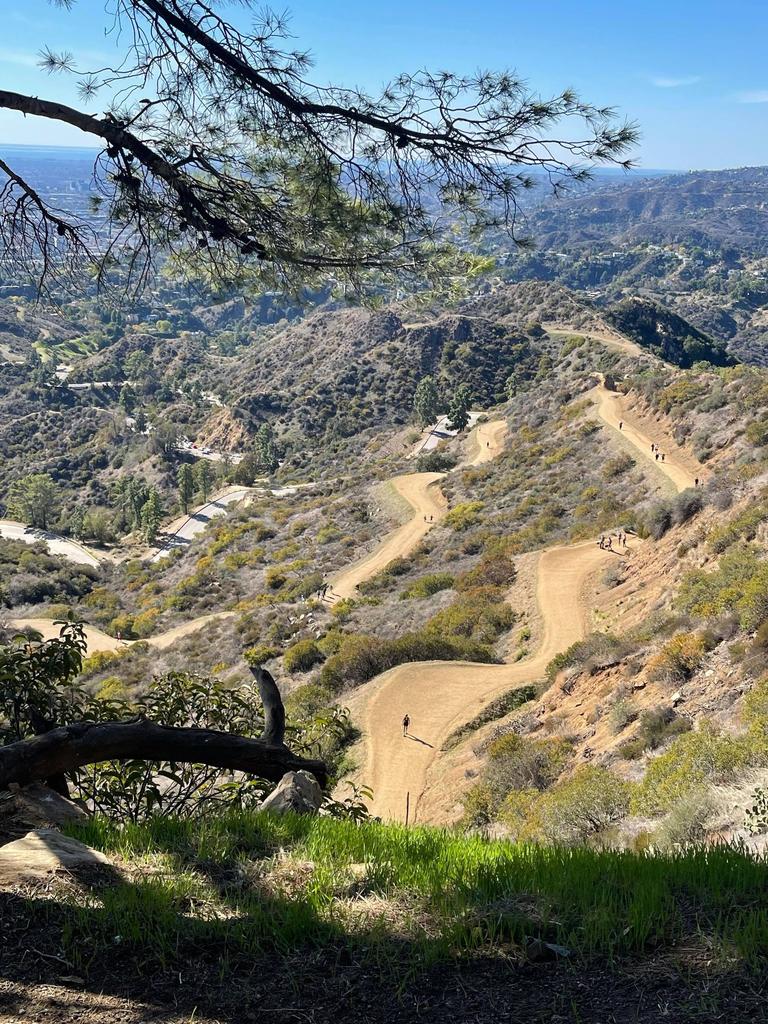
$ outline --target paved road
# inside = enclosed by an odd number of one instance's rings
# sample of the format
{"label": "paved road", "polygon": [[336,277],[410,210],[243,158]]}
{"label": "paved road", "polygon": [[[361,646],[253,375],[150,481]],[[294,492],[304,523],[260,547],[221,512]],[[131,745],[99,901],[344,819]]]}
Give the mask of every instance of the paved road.
{"label": "paved road", "polygon": [[232,487],[190,514],[179,518],[167,526],[164,532],[166,539],[151,561],[156,562],[167,556],[174,550],[187,547],[197,535],[205,529],[212,519],[225,513],[230,505],[246,499],[256,492],[251,487]]}
{"label": "paved road", "polygon": [[9,539],[20,540],[30,545],[40,541],[45,542],[49,551],[53,554],[59,555],[73,562],[98,567],[100,563],[99,556],[76,542],[49,531],[45,531],[10,520],[0,520],[0,536]]}

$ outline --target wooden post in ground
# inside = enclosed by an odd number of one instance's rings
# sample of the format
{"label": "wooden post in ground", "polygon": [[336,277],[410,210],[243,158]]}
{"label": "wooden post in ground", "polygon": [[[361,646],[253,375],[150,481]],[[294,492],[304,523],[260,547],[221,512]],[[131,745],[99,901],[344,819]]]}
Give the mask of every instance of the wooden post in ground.
{"label": "wooden post in ground", "polygon": [[406,805],[405,824],[408,828],[409,821],[410,799],[410,793],[411,792],[407,791],[406,796]]}

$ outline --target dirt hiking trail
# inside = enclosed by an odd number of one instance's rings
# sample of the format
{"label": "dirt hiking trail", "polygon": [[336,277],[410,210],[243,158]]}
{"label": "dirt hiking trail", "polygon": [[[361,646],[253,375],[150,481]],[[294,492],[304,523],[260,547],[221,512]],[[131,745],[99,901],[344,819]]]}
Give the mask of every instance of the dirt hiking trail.
{"label": "dirt hiking trail", "polygon": [[478,424],[469,435],[467,445],[467,458],[461,463],[460,467],[478,466],[493,460],[503,451],[508,430],[507,421],[502,419]]}
{"label": "dirt hiking trail", "polygon": [[[145,638],[141,641],[133,640],[119,640],[93,626],[85,625],[84,630],[87,643],[87,655],[102,652],[114,652],[125,649],[135,643],[143,641],[159,651],[169,647],[177,640],[200,630],[213,621],[230,617],[235,613],[229,612],[219,612],[201,616],[152,637]],[[11,626],[18,629],[29,627],[42,634],[44,639],[58,638],[61,627],[52,620],[43,618],[17,618],[8,620]]]}
{"label": "dirt hiking trail", "polygon": [[[550,660],[586,634],[590,618],[589,583],[598,570],[617,557],[617,552],[602,549],[593,541],[543,550],[537,566],[537,599],[543,622],[543,635],[540,647],[533,657],[513,664],[489,665],[461,662],[407,663],[382,674],[357,692],[351,702],[363,731],[363,780],[373,788],[372,813],[386,820],[404,820],[408,798],[411,820],[416,823],[442,746],[452,731],[475,716],[493,697],[515,686],[533,682],[542,677]],[[658,463],[650,449],[652,439],[641,419],[623,407],[622,396],[608,390],[601,381],[594,393],[600,417],[657,467],[679,491],[694,486],[695,477],[703,478],[705,470],[656,425],[652,433],[667,457]],[[402,719],[407,712],[411,722],[408,736],[403,736]],[[429,821],[435,824],[436,817],[434,800],[430,800]],[[499,428],[499,424],[485,424],[489,428]]]}
{"label": "dirt hiking trail", "polygon": [[[441,662],[411,663],[394,668],[367,684],[368,692],[358,718],[366,739],[365,766],[362,776],[374,791],[371,812],[387,820],[404,820],[407,793],[410,793],[410,821],[419,821],[419,803],[427,785],[427,775],[450,732],[477,714],[493,697],[506,690],[541,678],[550,659],[583,636],[587,627],[587,612],[583,593],[590,575],[617,556],[590,541],[578,545],[549,549],[540,555],[537,594],[544,625],[542,644],[534,657],[515,664],[490,665],[462,662]],[[409,737],[402,736],[402,718],[407,712],[411,720]]]}
{"label": "dirt hiking trail", "polygon": [[[679,445],[663,427],[647,418],[642,418],[627,406],[626,396],[606,388],[604,382],[599,382],[593,393],[598,414],[604,422],[622,434],[637,450],[644,459],[652,464],[673,483],[678,492],[695,486],[696,477],[701,484],[710,474],[692,455]],[[665,457],[663,461],[651,450],[651,443],[659,446]]]}
{"label": "dirt hiking trail", "polygon": [[402,557],[413,551],[426,533],[446,515],[447,503],[437,483],[446,475],[442,473],[414,473],[393,478],[390,482],[396,493],[413,508],[413,518],[387,535],[373,551],[331,578],[331,597],[337,600],[354,596],[356,586],[379,572],[396,557]]}

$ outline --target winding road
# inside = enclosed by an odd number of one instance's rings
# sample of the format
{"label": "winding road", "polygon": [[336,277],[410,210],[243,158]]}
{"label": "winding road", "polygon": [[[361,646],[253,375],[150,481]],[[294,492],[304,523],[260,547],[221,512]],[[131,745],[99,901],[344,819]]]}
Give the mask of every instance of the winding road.
{"label": "winding road", "polygon": [[63,537],[49,531],[43,530],[12,520],[2,519],[0,523],[0,537],[13,540],[19,540],[30,545],[43,541],[51,554],[58,555],[74,563],[87,565],[93,568],[98,568],[101,560],[98,554],[72,540]]}

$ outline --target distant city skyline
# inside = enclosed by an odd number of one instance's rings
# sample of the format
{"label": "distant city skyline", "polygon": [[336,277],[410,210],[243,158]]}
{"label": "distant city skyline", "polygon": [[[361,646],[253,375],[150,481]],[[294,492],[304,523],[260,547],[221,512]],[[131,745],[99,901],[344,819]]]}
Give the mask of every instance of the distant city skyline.
{"label": "distant city skyline", "polygon": [[[621,115],[638,122],[643,136],[636,155],[641,168],[688,170],[768,164],[768,66],[763,55],[768,31],[768,5],[737,0],[726,5],[720,0],[640,0],[628,6],[600,0],[533,2],[477,0],[471,5],[452,0],[392,1],[378,8],[349,0],[293,0],[290,47],[310,50],[316,61],[310,76],[318,82],[360,86],[373,92],[398,73],[422,68],[470,73],[476,70],[513,68],[544,96],[572,85],[587,102],[616,107]],[[103,31],[111,23],[100,0],[79,0],[71,11],[61,10],[42,0],[28,0],[20,11],[17,0],[0,0],[8,42],[0,47],[0,87],[80,105],[72,76],[48,74],[37,66],[42,47],[70,51],[82,71],[114,61],[120,51],[118,38]],[[74,128],[0,110],[0,144],[90,147],[99,145]],[[249,13],[234,4],[222,10],[245,28]]]}

